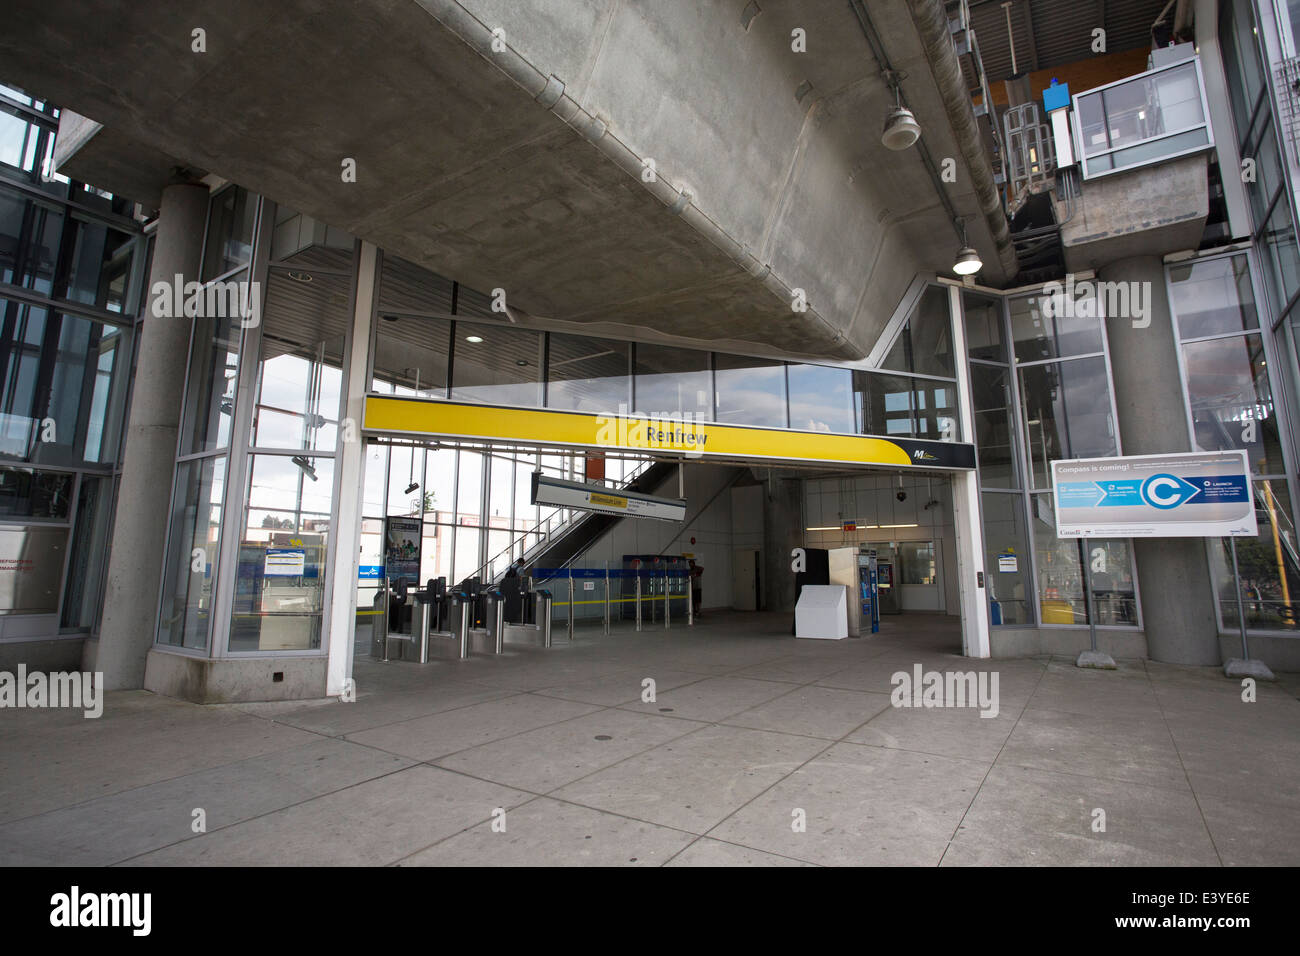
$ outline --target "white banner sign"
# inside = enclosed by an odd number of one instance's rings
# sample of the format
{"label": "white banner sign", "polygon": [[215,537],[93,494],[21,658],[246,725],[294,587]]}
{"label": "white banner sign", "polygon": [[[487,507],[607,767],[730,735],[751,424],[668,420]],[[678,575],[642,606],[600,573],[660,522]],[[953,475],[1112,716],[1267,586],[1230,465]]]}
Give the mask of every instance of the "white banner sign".
{"label": "white banner sign", "polygon": [[1096,537],[1254,537],[1258,533],[1254,495],[1268,496],[1267,482],[1261,482],[1262,490],[1253,487],[1245,451],[1229,451],[1053,461],[1052,482],[1056,512],[1057,535],[1061,538]]}

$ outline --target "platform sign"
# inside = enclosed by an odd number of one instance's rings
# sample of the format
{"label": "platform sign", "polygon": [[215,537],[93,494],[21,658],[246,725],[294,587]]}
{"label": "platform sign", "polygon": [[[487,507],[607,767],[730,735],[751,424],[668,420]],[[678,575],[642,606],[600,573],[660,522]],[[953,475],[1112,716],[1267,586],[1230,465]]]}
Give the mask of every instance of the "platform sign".
{"label": "platform sign", "polygon": [[624,490],[613,491],[603,487],[551,478],[534,472],[532,476],[532,503],[577,509],[637,518],[650,518],[677,522],[685,519],[686,500],[660,497]]}
{"label": "platform sign", "polygon": [[263,575],[268,576],[303,576],[305,568],[305,551],[301,549],[291,549],[269,548],[265,552]]}
{"label": "platform sign", "polygon": [[1057,536],[1061,538],[1109,537],[1255,537],[1258,533],[1248,461],[1244,451],[1229,451],[1053,461],[1052,484],[1056,509]]}

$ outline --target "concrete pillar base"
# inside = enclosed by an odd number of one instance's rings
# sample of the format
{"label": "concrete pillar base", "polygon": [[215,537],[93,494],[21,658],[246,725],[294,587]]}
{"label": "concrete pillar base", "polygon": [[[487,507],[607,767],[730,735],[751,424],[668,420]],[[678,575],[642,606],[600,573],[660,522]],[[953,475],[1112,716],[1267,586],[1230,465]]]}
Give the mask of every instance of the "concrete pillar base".
{"label": "concrete pillar base", "polygon": [[154,649],[148,653],[143,688],[158,694],[204,704],[319,699],[326,697],[326,657],[212,659],[200,658]]}
{"label": "concrete pillar base", "polygon": [[1112,670],[1117,669],[1116,661],[1109,655],[1100,651],[1087,650],[1080,653],[1076,661],[1076,667]]}
{"label": "concrete pillar base", "polygon": [[1234,658],[1227,661],[1223,668],[1226,677],[1235,679],[1246,678],[1252,678],[1258,680],[1273,681],[1277,679],[1272,670],[1263,662],[1258,660]]}

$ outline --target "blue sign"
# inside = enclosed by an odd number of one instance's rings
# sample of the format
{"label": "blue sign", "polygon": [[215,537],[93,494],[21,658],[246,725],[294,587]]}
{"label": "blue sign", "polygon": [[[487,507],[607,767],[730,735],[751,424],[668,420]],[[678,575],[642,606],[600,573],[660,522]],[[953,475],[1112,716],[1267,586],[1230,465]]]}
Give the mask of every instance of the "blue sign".
{"label": "blue sign", "polygon": [[358,570],[358,580],[370,580],[377,581],[382,577],[383,565],[359,565]]}

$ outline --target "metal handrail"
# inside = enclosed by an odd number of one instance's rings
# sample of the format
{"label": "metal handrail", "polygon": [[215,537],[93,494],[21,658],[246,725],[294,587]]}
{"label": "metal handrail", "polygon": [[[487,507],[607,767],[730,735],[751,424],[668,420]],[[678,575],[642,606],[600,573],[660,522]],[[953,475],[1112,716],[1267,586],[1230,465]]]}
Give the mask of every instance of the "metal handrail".
{"label": "metal handrail", "polygon": [[[520,533],[510,544],[491,557],[470,576],[484,581],[489,580],[495,581],[495,572],[492,567],[503,557],[507,556],[513,561],[517,546],[531,535],[540,535],[540,540],[530,548],[526,547],[520,552],[520,559],[526,559],[529,553],[552,542],[557,535],[564,531],[566,527],[577,523],[579,513],[572,509],[559,509],[534,528]],[[635,469],[612,488],[620,490],[627,488],[651,466],[655,463],[655,459],[648,458],[641,461]],[[563,515],[556,528],[550,525]],[[585,518],[588,513],[583,512],[580,517]]]}

